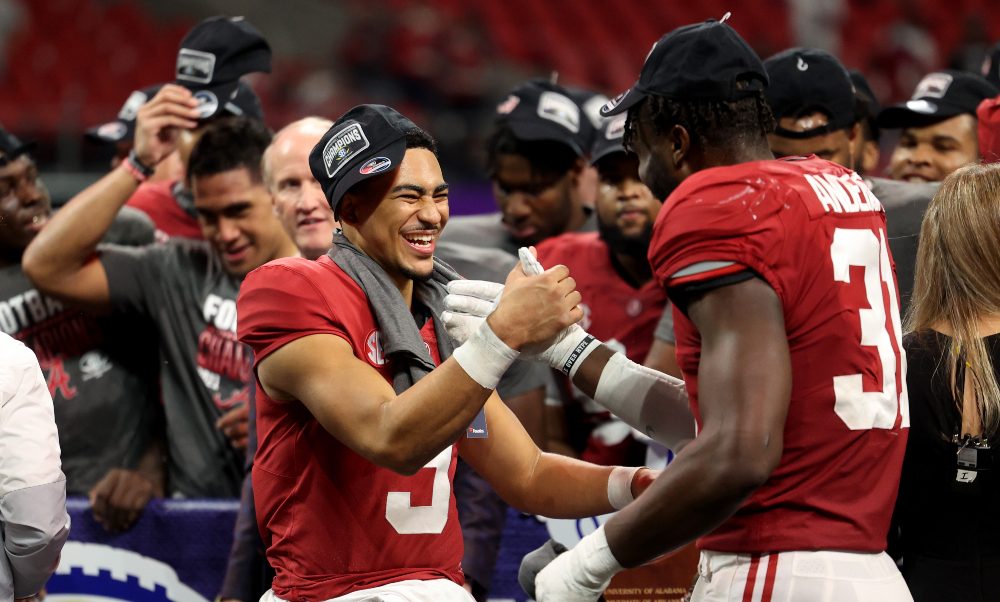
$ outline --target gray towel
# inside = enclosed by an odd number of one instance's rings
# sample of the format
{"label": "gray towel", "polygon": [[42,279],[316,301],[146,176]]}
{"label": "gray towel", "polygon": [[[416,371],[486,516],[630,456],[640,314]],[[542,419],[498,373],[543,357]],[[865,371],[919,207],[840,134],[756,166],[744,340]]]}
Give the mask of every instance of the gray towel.
{"label": "gray towel", "polygon": [[[380,331],[383,352],[392,359],[394,368],[393,386],[396,393],[401,394],[435,367],[418,327],[395,284],[378,264],[350,242],[339,230],[333,237],[333,245],[328,253],[331,259],[360,286],[367,296]],[[432,313],[440,358],[442,362],[452,355],[454,346],[445,329],[442,315],[447,282],[461,277],[449,266],[435,257],[432,275],[427,281],[414,281],[414,298],[422,303]]]}

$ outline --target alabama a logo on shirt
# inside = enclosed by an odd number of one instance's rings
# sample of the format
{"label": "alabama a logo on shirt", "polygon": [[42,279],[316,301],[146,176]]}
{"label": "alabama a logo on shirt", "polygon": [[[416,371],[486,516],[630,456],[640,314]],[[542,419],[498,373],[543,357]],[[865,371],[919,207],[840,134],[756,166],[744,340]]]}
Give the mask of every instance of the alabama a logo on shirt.
{"label": "alabama a logo on shirt", "polygon": [[365,351],[368,361],[374,366],[379,367],[384,366],[386,362],[382,346],[380,334],[379,330],[372,330],[366,338],[365,345]]}

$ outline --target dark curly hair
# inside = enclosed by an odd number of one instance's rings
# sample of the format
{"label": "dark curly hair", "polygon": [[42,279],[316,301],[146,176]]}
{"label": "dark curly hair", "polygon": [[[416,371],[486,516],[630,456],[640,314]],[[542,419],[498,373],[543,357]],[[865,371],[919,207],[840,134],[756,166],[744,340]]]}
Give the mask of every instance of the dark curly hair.
{"label": "dark curly hair", "polygon": [[688,131],[693,141],[703,148],[722,147],[733,145],[755,145],[774,130],[776,121],[762,91],[754,91],[744,98],[733,101],[695,100],[678,100],[651,94],[636,108],[629,110],[625,131],[625,143],[628,148],[634,139],[636,120],[640,119],[649,126],[655,136],[667,136],[674,125],[680,125]]}

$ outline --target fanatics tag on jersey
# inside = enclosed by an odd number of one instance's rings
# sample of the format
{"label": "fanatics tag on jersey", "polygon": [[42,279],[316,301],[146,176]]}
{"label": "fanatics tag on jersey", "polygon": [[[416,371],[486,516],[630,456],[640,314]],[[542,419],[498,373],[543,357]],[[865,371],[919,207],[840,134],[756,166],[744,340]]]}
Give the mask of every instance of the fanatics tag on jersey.
{"label": "fanatics tag on jersey", "polygon": [[485,413],[485,408],[478,413],[469,426],[467,430],[467,438],[487,438],[488,434],[487,423]]}

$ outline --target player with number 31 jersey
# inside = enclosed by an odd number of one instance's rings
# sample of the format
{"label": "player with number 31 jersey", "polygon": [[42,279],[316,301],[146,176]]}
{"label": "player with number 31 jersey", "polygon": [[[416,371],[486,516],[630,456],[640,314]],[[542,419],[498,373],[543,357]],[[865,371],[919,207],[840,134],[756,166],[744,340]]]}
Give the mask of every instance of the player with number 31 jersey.
{"label": "player with number 31 jersey", "polygon": [[[686,179],[667,200],[655,227],[650,256],[657,278],[675,294],[716,286],[722,281],[756,277],[765,280],[782,301],[793,376],[781,461],[766,483],[722,526],[700,540],[701,548],[745,553],[816,549],[882,551],[897,490],[909,422],[896,282],[886,239],[885,211],[857,174],[827,161],[815,157],[755,162],[703,170]],[[697,419],[699,343],[698,331],[683,313],[675,310],[678,359]]]}

